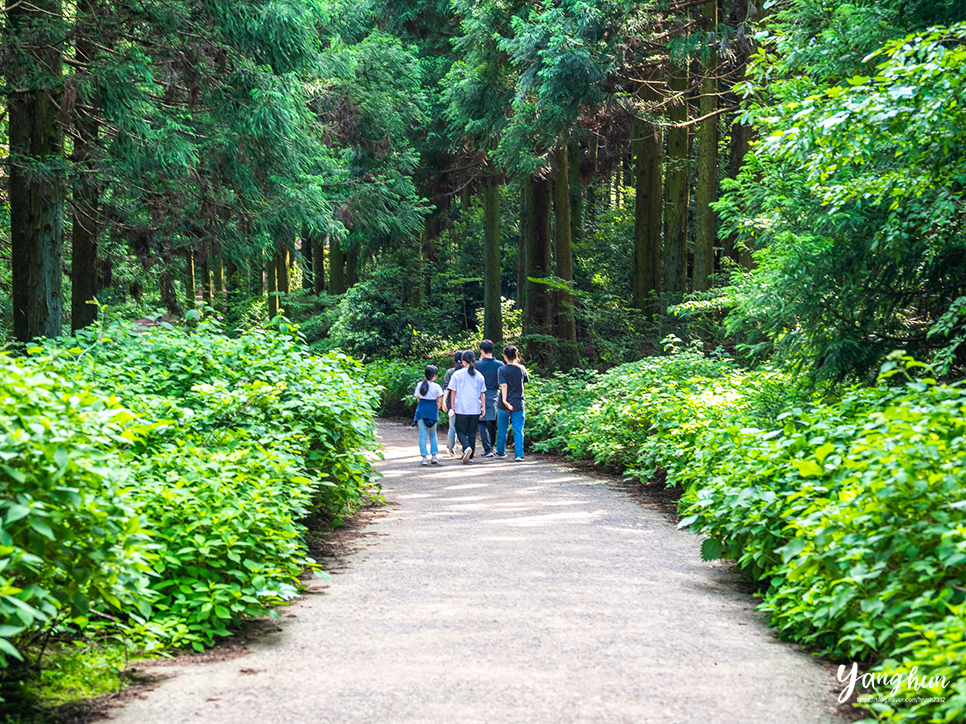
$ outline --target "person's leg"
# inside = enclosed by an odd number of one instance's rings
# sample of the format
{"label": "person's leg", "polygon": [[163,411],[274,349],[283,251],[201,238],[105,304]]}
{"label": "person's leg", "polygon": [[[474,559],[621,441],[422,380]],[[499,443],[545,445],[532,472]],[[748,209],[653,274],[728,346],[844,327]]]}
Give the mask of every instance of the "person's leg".
{"label": "person's leg", "polygon": [[479,419],[477,416],[473,416],[476,420],[476,424],[469,425],[467,433],[469,445],[467,446],[471,449],[470,460],[475,456],[475,449],[477,433],[479,426]]}
{"label": "person's leg", "polygon": [[497,421],[498,420],[495,419],[487,421],[487,425],[489,436],[491,443],[491,447],[495,445],[497,437]]}
{"label": "person's leg", "polygon": [[524,436],[525,410],[517,410],[512,412],[510,416],[512,424],[514,436],[514,443],[515,457],[520,458],[524,457]]}
{"label": "person's leg", "polygon": [[427,448],[426,444],[427,440],[427,430],[423,419],[418,419],[417,424],[419,435],[419,444],[420,454],[423,458],[427,456]]}
{"label": "person's leg", "polygon": [[435,458],[438,454],[438,423],[427,430],[427,432],[430,438],[430,452]]}
{"label": "person's leg", "polygon": [[492,440],[489,435],[489,431],[487,421],[479,420],[478,423],[478,430],[484,454],[489,453],[492,448]]}
{"label": "person's leg", "polygon": [[456,435],[460,445],[461,451],[469,448],[469,429],[476,427],[476,421],[473,415],[460,415],[455,415],[456,421]]}
{"label": "person's leg", "polygon": [[456,415],[451,409],[448,415],[449,423],[449,427],[447,435],[447,448],[450,453],[454,454],[456,439]]}
{"label": "person's leg", "polygon": [[499,409],[497,411],[497,420],[498,426],[496,438],[496,453],[499,457],[505,455],[505,451],[510,415],[510,411]]}

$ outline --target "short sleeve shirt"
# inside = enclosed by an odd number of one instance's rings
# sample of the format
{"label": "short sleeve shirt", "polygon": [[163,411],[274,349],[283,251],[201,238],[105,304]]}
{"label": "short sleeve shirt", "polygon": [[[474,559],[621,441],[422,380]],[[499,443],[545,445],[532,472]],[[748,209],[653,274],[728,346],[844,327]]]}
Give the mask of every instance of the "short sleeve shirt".
{"label": "short sleeve shirt", "polygon": [[420,389],[422,385],[422,381],[415,387],[414,396],[418,399],[424,399],[433,401],[440,397],[444,394],[441,386],[435,382],[428,382],[428,392],[424,395],[420,394]]}
{"label": "short sleeve shirt", "polygon": [[479,415],[483,412],[480,402],[480,395],[485,392],[486,386],[483,375],[478,372],[470,377],[468,368],[459,369],[452,377],[447,388],[456,392],[452,411],[459,415]]}
{"label": "short sleeve shirt", "polygon": [[[529,383],[529,378],[526,369],[519,365],[511,364],[502,366],[498,371],[498,378],[499,384],[507,384],[506,400],[516,411],[524,409],[524,383]],[[504,405],[501,394],[497,402],[498,409],[505,410],[509,409]]]}

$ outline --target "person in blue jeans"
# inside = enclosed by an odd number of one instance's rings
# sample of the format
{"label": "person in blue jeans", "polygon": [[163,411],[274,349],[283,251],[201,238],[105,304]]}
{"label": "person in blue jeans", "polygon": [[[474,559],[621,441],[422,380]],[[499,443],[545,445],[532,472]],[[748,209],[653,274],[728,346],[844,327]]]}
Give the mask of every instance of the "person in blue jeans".
{"label": "person in blue jeans", "polygon": [[508,429],[512,425],[514,442],[515,460],[521,462],[524,458],[524,429],[525,415],[524,408],[525,384],[529,382],[527,371],[519,361],[517,348],[511,344],[504,348],[503,356],[506,364],[497,371],[500,394],[497,403],[497,420],[498,426],[496,444],[496,457],[507,458],[505,451]]}
{"label": "person in blue jeans", "polygon": [[[422,465],[438,464],[438,445],[437,432],[438,414],[444,391],[436,381],[438,371],[435,365],[427,365],[424,370],[424,379],[416,388],[414,394],[417,399],[417,406],[415,416],[415,421],[419,431],[419,445]],[[430,442],[429,451],[427,449],[427,436]],[[432,455],[431,461],[428,454]]]}

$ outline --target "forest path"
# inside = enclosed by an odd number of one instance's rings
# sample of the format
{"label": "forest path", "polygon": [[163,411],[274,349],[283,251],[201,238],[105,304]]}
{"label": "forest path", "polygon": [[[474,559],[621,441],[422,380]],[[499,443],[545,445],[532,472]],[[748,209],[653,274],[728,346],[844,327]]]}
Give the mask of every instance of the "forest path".
{"label": "forest path", "polygon": [[262,639],[246,657],[175,668],[178,675],[113,713],[114,721],[135,724],[197,722],[244,724],[446,722],[628,722],[790,724],[845,721],[836,713],[834,678],[825,665],[790,645],[781,644],[753,610],[755,599],[740,591],[737,577],[723,564],[701,562],[698,538],[677,530],[661,512],[644,507],[613,482],[581,476],[564,467],[540,461],[481,460],[465,466],[446,457],[439,466],[419,467],[414,429],[386,422],[379,424],[386,458],[380,466],[388,506],[348,558],[348,570],[334,577],[330,586],[289,608],[279,631]]}

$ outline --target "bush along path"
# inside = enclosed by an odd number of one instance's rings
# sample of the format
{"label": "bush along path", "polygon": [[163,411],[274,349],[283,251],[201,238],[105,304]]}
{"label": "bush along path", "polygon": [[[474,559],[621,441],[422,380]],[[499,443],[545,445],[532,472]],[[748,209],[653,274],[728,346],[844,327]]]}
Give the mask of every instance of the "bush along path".
{"label": "bush along path", "polygon": [[317,565],[309,558],[303,520],[310,512],[338,522],[370,494],[374,476],[365,450],[374,448],[373,391],[354,383],[359,364],[341,355],[311,356],[283,318],[271,329],[229,338],[215,323],[197,320],[186,329],[165,324],[148,330],[126,325],[80,333],[79,339],[33,346],[25,359],[0,356],[0,660],[7,709],[39,697],[46,704],[57,704],[72,690],[73,697],[95,695],[117,685],[117,672],[128,658],[181,648],[200,651],[233,632],[244,619],[263,615],[297,595],[302,572]]}
{"label": "bush along path", "polygon": [[247,657],[177,669],[178,675],[113,714],[116,724],[359,722],[632,722],[800,724],[843,721],[836,712],[837,683],[830,668],[792,646],[779,644],[753,609],[755,600],[736,589],[737,578],[725,564],[702,562],[697,539],[676,530],[662,513],[642,507],[618,485],[576,474],[563,467],[530,459],[522,463],[485,459],[467,466],[446,458],[438,466],[420,467],[412,428],[385,422],[378,428],[385,448],[383,490],[389,505],[367,531],[364,546],[348,556],[348,568],[286,611],[280,631],[255,644]]}
{"label": "bush along path", "polygon": [[854,692],[878,720],[896,723],[963,721],[966,716],[966,466],[966,387],[936,383],[929,368],[898,352],[884,365],[878,384],[818,390],[792,371],[776,368],[742,369],[726,357],[708,358],[695,349],[671,350],[672,354],[614,368],[601,376],[574,374],[534,382],[528,392],[528,423],[537,447],[623,469],[638,480],[662,479],[685,490],[680,505],[683,526],[706,536],[701,548],[706,559],[729,559],[761,588],[761,608],[783,639],[799,642],[867,676],[857,681]]}

